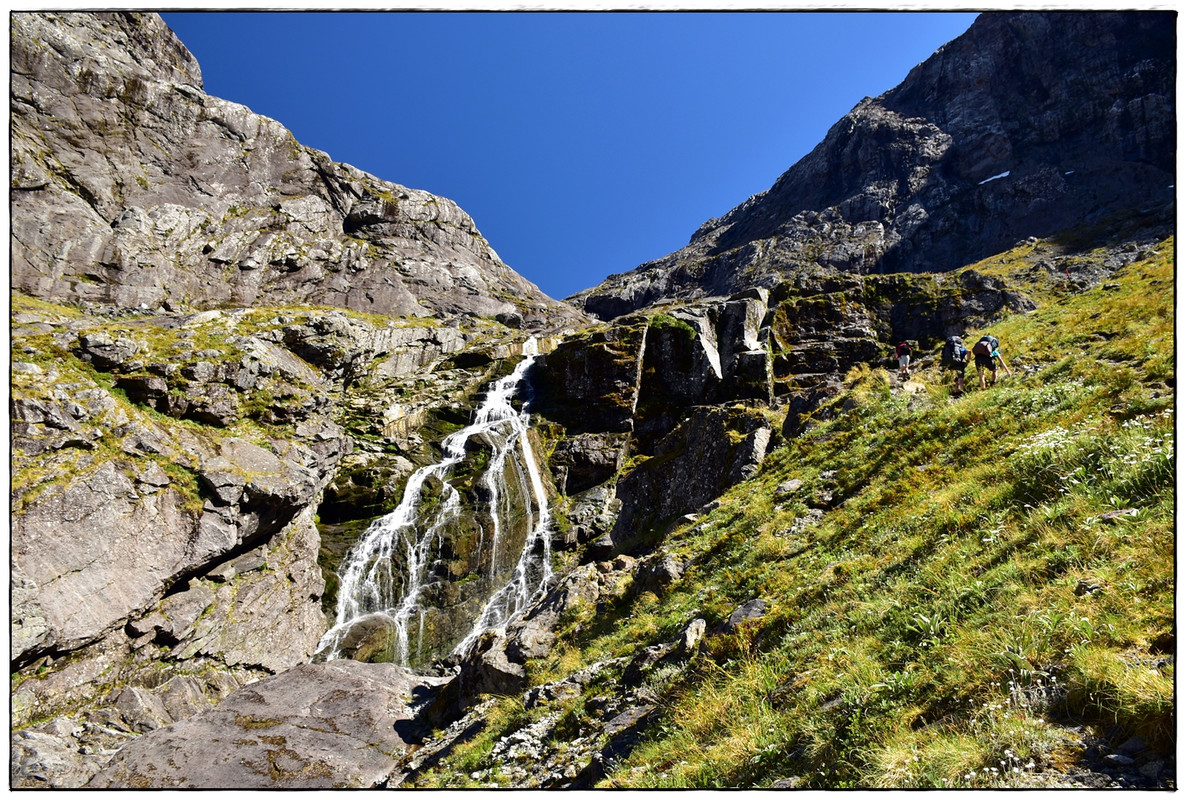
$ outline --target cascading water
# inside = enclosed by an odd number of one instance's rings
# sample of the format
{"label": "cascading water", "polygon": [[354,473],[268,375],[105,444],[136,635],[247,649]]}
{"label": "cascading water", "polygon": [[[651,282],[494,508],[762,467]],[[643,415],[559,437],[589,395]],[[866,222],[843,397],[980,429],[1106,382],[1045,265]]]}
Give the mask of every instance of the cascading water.
{"label": "cascading water", "polygon": [[[488,580],[497,580],[500,547],[513,521],[512,493],[525,498],[520,511],[525,514],[527,534],[522,550],[505,583],[491,594],[469,632],[453,650],[462,653],[485,629],[505,624],[547,586],[552,577],[551,546],[552,520],[544,487],[528,436],[529,411],[516,411],[511,403],[525,374],[539,352],[533,338],[525,343],[524,358],[511,374],[493,383],[469,426],[443,439],[441,461],[412,473],[400,503],[393,512],[371,524],[339,569],[340,585],[334,627],[325,634],[318,649],[329,659],[342,657],[342,646],[353,627],[366,620],[394,630],[393,660],[406,665],[410,658],[410,627],[414,624],[421,635],[426,611],[422,606],[422,595],[429,581],[434,554],[439,552],[443,535],[458,523],[463,510],[461,493],[450,481],[455,469],[466,457],[471,440],[480,439],[491,447],[490,459],[480,480],[489,530],[482,529],[478,547],[490,550]],[[507,473],[513,476],[517,485],[507,486]],[[403,558],[403,571],[398,568],[400,554]],[[440,497],[431,496],[439,486]]]}

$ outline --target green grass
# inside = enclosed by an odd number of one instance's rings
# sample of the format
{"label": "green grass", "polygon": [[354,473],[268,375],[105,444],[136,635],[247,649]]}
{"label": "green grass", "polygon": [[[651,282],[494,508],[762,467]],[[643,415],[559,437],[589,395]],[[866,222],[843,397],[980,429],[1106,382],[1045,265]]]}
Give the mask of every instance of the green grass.
{"label": "green grass", "polygon": [[[739,604],[758,596],[770,603],[767,615],[729,635],[707,638],[703,657],[662,683],[661,719],[599,785],[629,787],[763,786],[780,777],[798,776],[806,788],[1022,786],[1030,773],[1064,768],[1079,756],[1068,726],[1086,724],[1101,734],[1118,729],[1168,751],[1174,744],[1174,668],[1161,657],[1174,651],[1173,241],[1169,239],[1152,257],[1126,266],[1102,286],[1070,296],[1033,286],[1040,308],[991,326],[1016,374],[995,386],[951,398],[937,367],[915,372],[927,391],[912,396],[896,391],[886,371],[860,366],[849,373],[844,391],[803,435],[772,452],[759,475],[728,493],[714,512],[671,533],[663,546],[690,566],[683,577],[660,595],[623,589],[613,607],[579,606],[567,614],[554,653],[528,666],[533,684],[556,679],[581,667],[671,639],[697,615],[714,627]],[[824,472],[832,472],[832,502],[814,526],[801,523]],[[793,477],[804,487],[789,499],[775,500],[775,488]],[[475,770],[483,759],[461,744],[458,757]],[[450,761],[424,779],[449,785]],[[1133,508],[1136,514],[1105,522],[1101,514]],[[491,723],[483,737],[509,732],[514,726]]]}

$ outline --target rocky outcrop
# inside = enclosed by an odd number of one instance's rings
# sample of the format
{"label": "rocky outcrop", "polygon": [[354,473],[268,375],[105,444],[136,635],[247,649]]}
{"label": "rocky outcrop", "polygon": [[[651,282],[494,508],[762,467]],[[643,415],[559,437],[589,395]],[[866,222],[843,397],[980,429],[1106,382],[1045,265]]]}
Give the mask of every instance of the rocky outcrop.
{"label": "rocky outcrop", "polygon": [[[630,658],[617,658],[595,663],[561,678],[529,688],[523,674],[525,660],[550,653],[551,641],[532,645],[542,627],[555,626],[561,616],[585,604],[607,609],[644,591],[655,591],[654,576],[674,565],[659,566],[663,558],[639,560],[619,555],[611,561],[586,564],[570,573],[552,592],[535,604],[515,627],[492,632],[475,652],[461,664],[457,675],[439,688],[437,698],[424,708],[422,724],[436,729],[421,747],[402,761],[392,777],[392,786],[411,786],[456,744],[473,735],[487,710],[478,693],[521,694],[522,708],[534,712],[535,722],[515,728],[497,740],[479,769],[467,777],[481,785],[498,773],[518,786],[530,788],[590,788],[640,742],[647,728],[661,713],[657,700],[665,686],[697,661],[706,636],[727,633],[763,612],[760,599],[747,604],[730,617],[733,629],[708,632],[704,618],[692,618],[674,639],[643,648]],[[571,700],[583,697],[584,713],[572,713]]]}
{"label": "rocky outcrop", "polygon": [[[40,324],[56,332],[49,336],[17,328],[14,339],[28,360],[14,373],[13,396],[16,481],[13,526],[14,615],[11,658],[16,664],[90,644],[152,605],[176,583],[272,539],[312,505],[349,446],[341,429],[325,416],[324,380],[300,360],[252,338],[211,352],[193,346],[194,327],[177,326],[169,337],[160,331],[98,324],[73,334],[85,321],[65,325]],[[247,440],[234,428],[214,437],[207,433],[251,420],[273,422],[282,417],[292,426],[287,434]],[[212,397],[217,395],[222,416],[213,418]],[[175,423],[173,418],[201,423],[195,428]]]}
{"label": "rocky outcrop", "polygon": [[566,338],[557,348],[543,358],[529,376],[533,389],[533,410],[564,425],[570,435],[592,432],[622,433],[631,431],[637,401],[644,341],[649,325],[643,316]]}
{"label": "rocky outcrop", "polygon": [[[765,291],[726,300],[667,310],[648,317],[640,314],[568,338],[539,360],[530,374],[533,412],[564,430],[549,459],[559,489],[570,498],[569,515],[573,524],[556,546],[569,547],[594,542],[598,557],[629,547],[638,535],[671,518],[692,511],[744,477],[762,461],[772,432],[760,412],[726,411],[715,406],[740,401],[761,406],[772,402],[770,331]],[[646,456],[651,461],[630,465],[630,459]]]}
{"label": "rocky outcrop", "polygon": [[149,610],[92,644],[57,657],[48,656],[19,673],[12,699],[15,725],[46,718],[14,733],[12,768],[14,786],[76,788],[107,763],[113,754],[135,737],[206,710],[240,686],[307,661],[326,624],[317,600],[325,583],[316,562],[318,538],[308,510],[265,546],[226,560],[204,575],[179,584]]}
{"label": "rocky outcrop", "polygon": [[308,661],[327,623],[319,602],[325,583],[318,562],[319,539],[313,520],[318,498],[351,444],[342,428],[328,417],[326,376],[243,321],[217,313],[201,317],[146,319],[94,317],[17,297],[12,346],[21,355],[12,372],[13,451],[11,660],[13,665],[14,779],[17,786],[78,786],[78,776],[92,774],[129,737],[199,712],[244,682]]}
{"label": "rocky outcrop", "polygon": [[1078,226],[1098,224],[1117,213],[1166,209],[1163,224],[1169,224],[1175,159],[1174,112],[1174,22],[1170,12],[1081,13],[987,12],[966,32],[913,70],[899,86],[877,98],[866,98],[831,128],[823,142],[780,177],[771,188],[696,230],[687,247],[570,298],[591,314],[607,320],[671,297],[724,296],[755,285],[771,288],[802,270],[859,274],[943,272],[977,261],[1030,237],[1046,237]]}
{"label": "rocky outcrop", "polygon": [[[616,500],[625,504],[609,538],[620,544],[638,524],[633,507],[652,520],[689,513],[740,479],[750,461],[759,464],[769,438],[751,439],[768,426],[757,412],[725,411],[721,405],[740,403],[754,408],[787,409],[784,431],[793,435],[799,423],[833,393],[828,390],[854,365],[878,362],[901,339],[914,339],[926,347],[937,346],[946,335],[980,329],[1006,313],[1033,310],[1034,302],[996,277],[968,269],[952,275],[838,275],[805,272],[770,289],[752,288],[727,298],[663,304],[566,339],[540,361],[531,375],[535,395],[532,410],[565,430],[550,461],[562,491],[573,498],[618,475]],[[631,456],[651,456],[655,461],[622,472]],[[735,450],[723,444],[730,436],[745,446]],[[681,486],[680,492],[665,492],[661,483]],[[581,524],[579,534],[589,537],[593,528]]]}
{"label": "rocky outcrop", "polygon": [[755,475],[766,455],[772,433],[766,418],[760,412],[708,407],[694,409],[689,418],[657,444],[654,455],[620,477],[616,493],[622,504],[614,526],[604,541],[597,543],[611,551],[631,548],[639,543],[640,536],[699,508],[735,485]]}
{"label": "rocky outcrop", "polygon": [[553,301],[503,263],[467,215],[450,200],[381,180],[302,145],[280,124],[242,106],[205,95],[198,63],[157,15],[137,13],[20,13],[11,16],[12,36],[12,287],[49,300],[138,308],[204,309],[213,307],[313,303],[398,316],[470,313],[536,327],[568,324],[580,317],[570,307]]}
{"label": "rocky outcrop", "polygon": [[123,748],[107,767],[89,781],[89,788],[281,789],[377,788],[383,785],[410,744],[399,733],[415,714],[415,698],[440,680],[422,677],[390,664],[363,664],[349,660],[300,666],[237,691],[213,709],[140,738]]}
{"label": "rocky outcrop", "polygon": [[[204,573],[231,555],[269,540],[293,521],[299,511],[310,506],[325,478],[299,462],[278,457],[268,449],[233,439],[200,462],[197,475],[208,487],[217,484],[201,509],[185,510],[185,498],[165,475],[154,479],[153,471],[135,473],[135,463],[127,459],[107,460],[57,489],[49,488],[13,521],[14,626],[11,644],[13,661],[20,664],[40,655],[74,650],[113,631],[150,606],[185,575]],[[145,536],[152,531],[174,531],[182,535]],[[201,603],[194,618],[209,606]],[[256,658],[272,662],[271,655]]]}

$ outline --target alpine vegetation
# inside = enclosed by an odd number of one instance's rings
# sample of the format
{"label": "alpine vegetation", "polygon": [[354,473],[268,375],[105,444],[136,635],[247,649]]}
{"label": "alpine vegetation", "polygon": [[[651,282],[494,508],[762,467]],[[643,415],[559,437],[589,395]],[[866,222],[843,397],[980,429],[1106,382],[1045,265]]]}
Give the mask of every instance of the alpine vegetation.
{"label": "alpine vegetation", "polygon": [[765,191],[698,229],[685,247],[562,301],[550,299],[503,263],[469,216],[450,200],[379,179],[298,143],[280,123],[205,93],[198,63],[155,13],[16,12],[11,15],[11,785],[15,788],[1176,788],[1176,398],[1174,304],[1175,49],[1173,12],[988,12],[882,96],[864,99]]}

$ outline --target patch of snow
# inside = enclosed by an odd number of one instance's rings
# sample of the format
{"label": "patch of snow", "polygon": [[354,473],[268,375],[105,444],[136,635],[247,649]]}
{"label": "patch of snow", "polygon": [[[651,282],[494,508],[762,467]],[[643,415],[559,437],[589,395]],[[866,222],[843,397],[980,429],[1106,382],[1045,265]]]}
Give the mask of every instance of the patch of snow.
{"label": "patch of snow", "polygon": [[979,182],[979,185],[982,185],[994,180],[1006,177],[1010,175],[1010,171],[1006,171],[1004,172],[990,177],[986,179]]}

